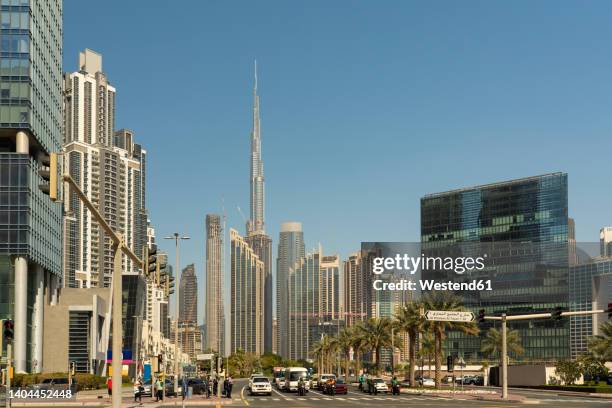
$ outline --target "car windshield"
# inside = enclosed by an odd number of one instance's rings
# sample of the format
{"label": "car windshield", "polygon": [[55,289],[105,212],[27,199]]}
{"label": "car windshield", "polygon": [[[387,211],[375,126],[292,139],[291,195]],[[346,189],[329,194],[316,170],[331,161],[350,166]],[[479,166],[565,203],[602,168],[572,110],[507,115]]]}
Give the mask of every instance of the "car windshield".
{"label": "car windshield", "polygon": [[377,383],[381,383],[385,382],[382,380],[384,379],[378,378],[373,380],[375,381],[373,382]]}
{"label": "car windshield", "polygon": [[326,379],[336,378],[335,377],[334,375],[323,375],[321,378],[325,380]]}
{"label": "car windshield", "polygon": [[344,381],[342,379],[338,379],[336,382],[336,384],[344,384]]}
{"label": "car windshield", "polygon": [[304,378],[305,380],[307,377],[307,373],[304,369],[304,371],[296,371],[290,372],[290,376],[289,380],[292,381],[298,381],[300,377]]}
{"label": "car windshield", "polygon": [[54,382],[56,384],[68,384],[68,379],[66,378],[57,378],[59,379],[55,379]]}
{"label": "car windshield", "polygon": [[46,379],[42,381],[42,384],[47,384],[51,383],[52,380],[50,379]]}
{"label": "car windshield", "polygon": [[253,379],[254,384],[255,383],[269,383],[269,382],[268,378],[264,377],[257,377]]}

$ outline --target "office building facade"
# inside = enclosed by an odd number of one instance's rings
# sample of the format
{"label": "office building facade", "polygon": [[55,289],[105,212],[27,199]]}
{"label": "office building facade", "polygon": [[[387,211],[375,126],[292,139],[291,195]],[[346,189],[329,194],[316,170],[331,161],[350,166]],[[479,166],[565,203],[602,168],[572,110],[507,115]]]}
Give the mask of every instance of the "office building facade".
{"label": "office building facade", "polygon": [[265,286],[264,265],[245,240],[236,230],[230,228],[230,267],[231,271],[230,320],[230,352],[233,353],[240,349],[259,355],[264,353],[264,328]]}
{"label": "office building facade", "polygon": [[[421,242],[423,255],[432,257],[485,256],[484,270],[460,274],[433,268],[422,271],[423,279],[450,280],[460,282],[476,279],[491,279],[493,291],[467,291],[457,292],[466,306],[477,312],[480,308],[490,315],[550,312],[557,307],[568,308],[568,196],[567,175],[563,173],[550,174],[428,195],[421,199]],[[569,357],[569,322],[565,319],[560,321],[542,320],[513,322],[508,326],[519,331],[525,354],[512,357],[532,362],[551,361]],[[467,361],[480,361],[486,358],[480,351],[480,343],[486,332],[486,327],[479,336],[465,336],[455,332],[449,333],[446,345],[449,354],[462,356]]]}
{"label": "office building facade", "polygon": [[[586,263],[570,267],[569,275],[570,311],[606,310],[608,303],[612,302],[612,261],[608,258],[598,258]],[[588,352],[588,340],[590,336],[597,334],[599,326],[607,320],[607,313],[570,317],[570,336],[571,358],[574,359]]]}
{"label": "office building facade", "polygon": [[278,354],[285,358],[289,358],[289,345],[288,341],[289,329],[289,301],[288,294],[289,289],[288,282],[290,269],[293,268],[296,262],[305,256],[305,250],[304,237],[302,229],[302,224],[298,222],[285,222],[281,226],[276,264],[276,294],[277,348]]}
{"label": "office building facade", "polygon": [[206,290],[205,313],[206,328],[205,347],[213,350],[225,356],[225,320],[223,296],[224,262],[223,240],[224,236],[223,226],[221,222],[221,215],[209,214],[206,217]]}
{"label": "office building facade", "polygon": [[13,356],[15,372],[40,372],[44,364],[43,353],[44,305],[56,301],[62,273],[62,206],[53,202],[37,187],[44,182],[37,171],[46,169],[42,158],[49,153],[60,151],[62,139],[62,38],[63,34],[62,17],[63,2],[59,0],[43,2],[1,0],[0,4],[2,19],[0,26],[0,150],[0,318],[9,318],[15,321]]}

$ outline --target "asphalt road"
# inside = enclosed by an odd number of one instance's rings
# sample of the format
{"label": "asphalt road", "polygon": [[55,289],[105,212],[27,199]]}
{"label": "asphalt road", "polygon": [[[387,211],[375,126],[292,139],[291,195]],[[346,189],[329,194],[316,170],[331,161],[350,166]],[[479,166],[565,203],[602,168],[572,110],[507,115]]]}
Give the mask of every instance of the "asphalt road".
{"label": "asphalt road", "polygon": [[[455,399],[448,397],[403,394],[399,396],[380,394],[376,396],[362,393],[351,387],[347,395],[341,395],[329,396],[313,390],[303,397],[299,397],[294,393],[279,392],[274,388],[271,396],[249,396],[246,387],[248,380],[236,380],[234,386],[231,400],[225,399],[213,401],[196,395],[186,401],[185,406],[220,407],[280,408],[284,407],[323,408],[376,407],[384,408],[419,407],[451,407],[455,408],[472,407],[480,408],[509,407],[520,405],[537,405],[543,408],[597,408],[612,407],[612,399],[594,398],[570,395],[560,395],[553,392],[544,392],[536,390],[511,389],[509,394],[522,396],[525,400],[524,404],[512,402]],[[144,407],[150,406],[158,408],[182,405],[181,397],[177,399],[171,398],[158,405],[150,398],[143,398]],[[136,406],[130,397],[125,397],[122,406],[131,407]],[[70,403],[65,406],[76,406]],[[108,402],[102,405],[109,406]]]}
{"label": "asphalt road", "polygon": [[[235,382],[233,399],[231,406],[250,406],[254,408],[273,407],[328,407],[337,408],[381,406],[385,408],[404,407],[480,407],[484,408],[495,407],[506,407],[527,404],[520,404],[508,402],[469,400],[458,400],[452,398],[403,394],[399,396],[380,394],[376,396],[362,393],[355,389],[350,389],[347,395],[328,396],[313,390],[303,397],[299,397],[294,393],[279,392],[274,388],[272,396],[249,396],[245,387],[247,382],[239,380]],[[551,393],[526,390],[513,391],[512,393],[526,396],[528,404],[536,404],[543,407],[568,408],[574,407],[587,408],[597,408],[612,407],[612,400],[569,396],[561,396]]]}

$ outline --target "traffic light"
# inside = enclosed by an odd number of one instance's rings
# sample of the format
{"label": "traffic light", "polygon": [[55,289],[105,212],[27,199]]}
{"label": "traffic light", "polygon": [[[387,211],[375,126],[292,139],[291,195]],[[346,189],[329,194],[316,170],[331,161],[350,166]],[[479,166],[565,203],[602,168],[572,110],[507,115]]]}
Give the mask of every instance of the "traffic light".
{"label": "traffic light", "polygon": [[563,311],[564,311],[562,307],[556,307],[554,311],[551,314],[551,318],[555,320],[561,320]]}
{"label": "traffic light", "polygon": [[153,273],[156,273],[157,269],[157,248],[155,244],[150,248],[147,246],[145,249],[145,257],[144,262],[145,264],[143,270],[144,274],[148,277]]}
{"label": "traffic light", "polygon": [[4,338],[7,344],[11,343],[14,337],[14,324],[12,320],[5,320],[4,323]]}
{"label": "traffic light", "polygon": [[58,197],[58,158],[56,153],[52,153],[48,154],[42,154],[40,157],[40,165],[46,168],[40,169],[38,173],[43,179],[45,183],[39,185],[40,190],[45,194],[49,196],[52,201],[56,201]]}
{"label": "traffic light", "polygon": [[484,323],[485,321],[485,309],[480,309],[478,313],[478,319],[477,317],[478,323]]}
{"label": "traffic light", "polygon": [[608,303],[608,307],[607,311],[608,315],[608,320],[612,320],[612,303]]}
{"label": "traffic light", "polygon": [[447,357],[447,372],[453,372],[454,370],[454,357],[450,355],[448,356]]}

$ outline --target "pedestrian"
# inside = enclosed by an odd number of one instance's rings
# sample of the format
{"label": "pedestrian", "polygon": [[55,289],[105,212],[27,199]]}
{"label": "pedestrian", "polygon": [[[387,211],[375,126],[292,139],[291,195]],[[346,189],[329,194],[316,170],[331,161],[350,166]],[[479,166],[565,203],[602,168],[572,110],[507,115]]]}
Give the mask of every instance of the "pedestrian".
{"label": "pedestrian", "polygon": [[210,378],[207,376],[206,376],[204,381],[206,396],[206,398],[210,398]]}
{"label": "pedestrian", "polygon": [[161,377],[157,377],[155,384],[156,402],[163,401],[163,384],[160,378]]}
{"label": "pedestrian", "polygon": [[112,378],[110,375],[107,380],[107,390],[109,397],[112,396]]}
{"label": "pedestrian", "polygon": [[187,386],[187,382],[185,377],[183,375],[182,382],[182,399],[184,400],[186,396],[188,391]]}
{"label": "pedestrian", "polygon": [[232,376],[229,376],[227,381],[228,383],[226,394],[228,399],[229,397],[231,400],[231,396],[233,385],[233,381],[231,377]]}
{"label": "pedestrian", "polygon": [[135,378],[133,383],[134,401],[135,402],[139,401],[140,405],[142,405],[142,385],[141,381],[137,378]]}
{"label": "pedestrian", "polygon": [[217,377],[215,375],[213,382],[213,386],[212,393],[213,391],[213,396],[217,396],[218,394],[218,386],[219,386]]}
{"label": "pedestrian", "polygon": [[225,378],[223,382],[223,395],[227,397],[228,391],[228,387],[229,381],[228,383],[228,378]]}

